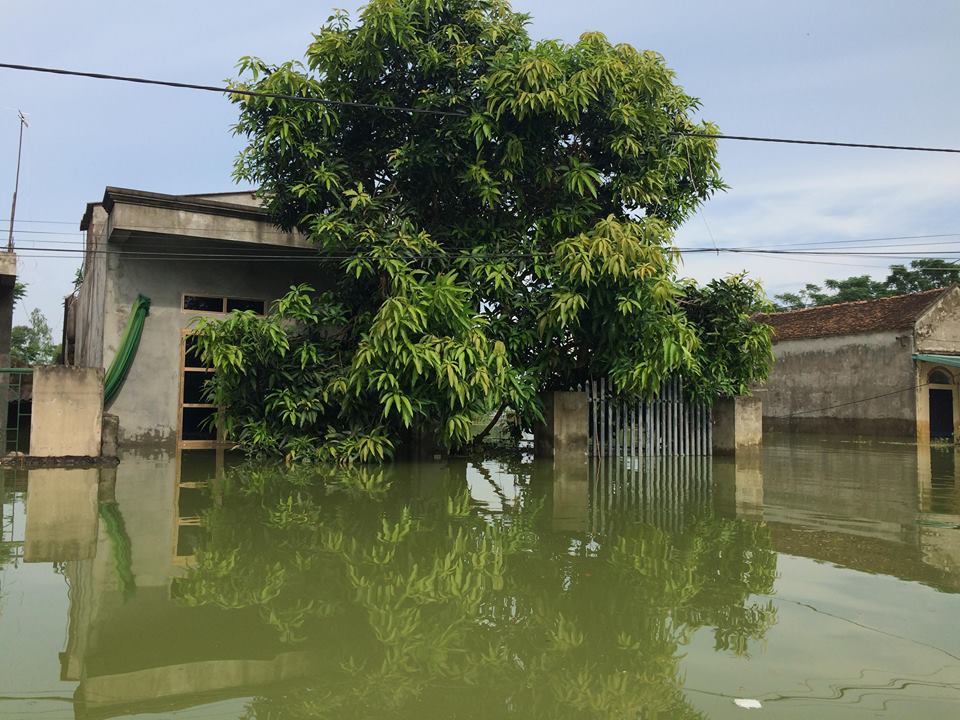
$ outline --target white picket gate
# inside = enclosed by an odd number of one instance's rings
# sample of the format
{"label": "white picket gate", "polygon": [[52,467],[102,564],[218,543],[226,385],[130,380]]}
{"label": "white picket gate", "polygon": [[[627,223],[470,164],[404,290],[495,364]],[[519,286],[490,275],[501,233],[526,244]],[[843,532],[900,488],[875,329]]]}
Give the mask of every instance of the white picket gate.
{"label": "white picket gate", "polygon": [[620,457],[631,458],[666,456],[705,456],[711,454],[711,411],[707,404],[693,402],[683,397],[682,378],[676,377],[666,381],[655,399],[649,401],[624,399],[614,392],[613,383],[605,379],[588,381],[585,389],[588,396],[590,455],[596,457]]}

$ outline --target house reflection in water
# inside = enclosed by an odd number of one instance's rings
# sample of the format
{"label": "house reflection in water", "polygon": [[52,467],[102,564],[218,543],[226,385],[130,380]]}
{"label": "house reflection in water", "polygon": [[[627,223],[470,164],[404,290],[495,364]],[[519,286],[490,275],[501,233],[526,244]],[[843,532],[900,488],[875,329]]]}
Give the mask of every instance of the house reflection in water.
{"label": "house reflection in water", "polygon": [[[184,528],[194,527],[198,509],[193,498],[181,506],[178,463],[172,454],[126,454],[116,469],[31,471],[28,479],[25,561],[60,563],[70,589],[67,647],[61,654],[61,679],[78,683],[74,696],[76,717],[102,717],[196,705],[232,695],[248,695],[251,688],[300,677],[311,669],[307,654],[287,651],[250,612],[184,606],[174,598],[174,580],[186,573]],[[195,478],[187,482],[186,495],[197,489]]]}

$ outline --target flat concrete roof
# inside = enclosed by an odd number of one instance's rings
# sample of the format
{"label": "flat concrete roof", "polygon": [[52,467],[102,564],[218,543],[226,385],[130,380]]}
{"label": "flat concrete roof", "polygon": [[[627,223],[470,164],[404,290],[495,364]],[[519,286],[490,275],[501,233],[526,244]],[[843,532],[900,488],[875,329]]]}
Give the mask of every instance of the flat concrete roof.
{"label": "flat concrete roof", "polygon": [[90,225],[94,208],[99,205],[108,213],[106,238],[111,242],[122,242],[131,237],[154,237],[159,240],[165,237],[193,238],[223,241],[251,246],[264,245],[296,249],[313,250],[314,246],[298,231],[286,232],[274,225],[268,213],[251,191],[201,195],[172,195],[125,188],[107,187],[102,202],[88,204],[80,225],[80,230],[87,230]]}

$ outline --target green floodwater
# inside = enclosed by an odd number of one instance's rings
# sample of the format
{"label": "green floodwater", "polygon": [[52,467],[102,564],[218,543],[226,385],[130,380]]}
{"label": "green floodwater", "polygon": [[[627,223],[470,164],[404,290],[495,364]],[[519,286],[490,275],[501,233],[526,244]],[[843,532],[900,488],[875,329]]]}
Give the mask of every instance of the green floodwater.
{"label": "green floodwater", "polygon": [[[3,475],[0,562],[0,718],[18,718],[490,718],[783,718],[960,718],[960,460],[952,449],[808,439],[769,442],[761,455],[730,459],[672,458],[637,464],[544,464],[524,457],[341,471],[233,467],[219,480],[214,456],[196,451],[182,460],[161,455],[126,454],[116,470],[41,470]],[[736,699],[760,701],[759,711],[738,707]]]}

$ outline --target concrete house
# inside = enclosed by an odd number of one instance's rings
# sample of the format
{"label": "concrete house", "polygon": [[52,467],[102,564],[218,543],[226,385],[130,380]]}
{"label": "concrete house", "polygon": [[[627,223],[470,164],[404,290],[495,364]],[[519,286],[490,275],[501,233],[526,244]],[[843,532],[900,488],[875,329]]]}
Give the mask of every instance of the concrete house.
{"label": "concrete house", "polygon": [[249,192],[179,196],[108,187],[101,202],[88,204],[80,226],[86,234],[82,282],[76,293],[66,299],[64,328],[64,362],[69,365],[108,368],[117,354],[134,308],[149,306],[138,347],[125,379],[103,410],[119,417],[119,438],[121,445],[149,445],[188,449],[210,448],[216,444],[216,434],[204,422],[216,409],[205,403],[200,390],[210,370],[201,366],[189,347],[190,326],[198,316],[221,317],[232,309],[247,309],[262,313],[293,284],[307,282],[317,287],[321,280],[318,264],[298,261],[315,256],[315,248],[298,233],[284,233],[275,227],[257,199]]}
{"label": "concrete house", "polygon": [[876,300],[842,303],[794,311],[762,315],[758,318],[774,327],[774,366],[763,395],[763,430],[912,438],[920,442],[957,436],[960,423],[958,396],[960,377],[960,288],[952,287]]}

